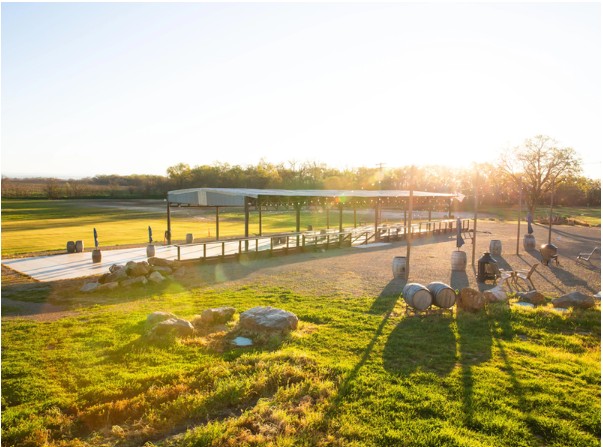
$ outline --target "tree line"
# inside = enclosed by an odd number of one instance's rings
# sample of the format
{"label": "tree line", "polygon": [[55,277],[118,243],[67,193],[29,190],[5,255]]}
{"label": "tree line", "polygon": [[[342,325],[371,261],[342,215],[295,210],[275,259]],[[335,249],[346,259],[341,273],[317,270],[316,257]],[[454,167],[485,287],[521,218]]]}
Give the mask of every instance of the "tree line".
{"label": "tree line", "polygon": [[601,179],[591,179],[581,175],[580,162],[572,148],[560,148],[554,140],[545,136],[537,136],[502,154],[500,159],[492,163],[473,164],[462,169],[440,166],[365,167],[350,169],[337,169],[318,162],[269,163],[264,160],[255,165],[242,166],[225,163],[191,166],[185,162],[168,167],[165,176],[151,175],[100,175],[89,178],[63,180],[52,178],[21,179],[2,177],[2,198],[41,198],[54,199],[77,198],[165,198],[168,191],[176,189],[207,187],[216,187],[270,189],[366,189],[411,189],[434,192],[461,193],[473,198],[477,184],[479,206],[507,206],[519,203],[520,190],[524,201],[532,211],[535,206],[550,203],[550,192],[554,189],[555,205],[589,206],[598,207],[601,201]]}

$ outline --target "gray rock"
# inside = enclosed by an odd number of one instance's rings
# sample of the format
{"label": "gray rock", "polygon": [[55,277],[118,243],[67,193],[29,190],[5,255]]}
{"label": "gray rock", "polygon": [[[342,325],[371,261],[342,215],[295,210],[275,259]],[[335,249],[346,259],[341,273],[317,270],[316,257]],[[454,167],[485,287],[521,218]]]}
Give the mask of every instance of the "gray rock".
{"label": "gray rock", "polygon": [[541,293],[535,290],[530,290],[532,291],[516,293],[521,301],[533,304],[535,305],[544,304],[546,300],[545,296]]}
{"label": "gray rock", "polygon": [[115,281],[111,281],[113,282],[108,282],[103,284],[99,284],[99,285],[96,290],[112,290],[117,288],[118,286],[119,288],[119,283]]}
{"label": "gray rock", "polygon": [[155,257],[151,257],[149,258],[148,259],[148,263],[152,266],[160,266],[174,268],[176,262],[161,258]]}
{"label": "gray rock", "polygon": [[174,333],[180,336],[188,336],[194,334],[194,328],[192,324],[188,321],[180,318],[170,318],[156,324],[151,330],[151,334],[158,336],[164,335],[170,333]]}
{"label": "gray rock", "polygon": [[87,283],[82,286],[80,290],[82,292],[90,292],[94,291],[98,288],[99,284],[100,283],[93,282],[95,283]]}
{"label": "gray rock", "polygon": [[148,276],[148,280],[155,283],[160,283],[164,281],[165,279],[161,273],[157,272],[153,272]]}
{"label": "gray rock", "polygon": [[133,277],[137,277],[146,276],[149,272],[149,267],[147,263],[143,261],[141,262],[135,262],[131,261],[126,264],[126,271],[128,276]]}
{"label": "gray rock", "polygon": [[110,273],[103,275],[99,281],[99,282],[104,283],[114,282],[118,282],[122,280],[127,278],[128,276],[124,267],[116,269],[115,269]]}
{"label": "gray rock", "polygon": [[254,332],[288,332],[297,328],[299,320],[295,314],[284,310],[270,307],[255,307],[240,314],[239,324],[242,329]]}
{"label": "gray rock", "polygon": [[232,319],[235,312],[236,311],[234,307],[221,307],[219,308],[206,309],[202,312],[200,318],[202,323],[210,325],[213,324],[222,324],[227,322]]}
{"label": "gray rock", "polygon": [[172,269],[170,267],[164,266],[151,266],[150,268],[151,272],[158,272],[164,275],[168,275],[172,273]]}
{"label": "gray rock", "polygon": [[486,300],[483,294],[477,290],[468,287],[461,289],[459,297],[457,301],[457,306],[466,311],[476,312],[482,310],[485,306]]}
{"label": "gray rock", "polygon": [[126,279],[120,282],[121,286],[127,287],[135,285],[146,285],[148,282],[147,278],[143,276],[139,276],[135,277],[132,277],[128,279]]}
{"label": "gray rock", "polygon": [[153,325],[154,325],[162,321],[164,321],[173,318],[178,318],[174,314],[167,312],[159,311],[157,311],[152,313],[147,316],[147,323]]}
{"label": "gray rock", "polygon": [[123,265],[118,264],[114,264],[109,267],[109,272],[112,273],[113,273],[118,270],[124,269],[126,267]]}
{"label": "gray rock", "polygon": [[552,301],[553,306],[559,308],[566,308],[571,307],[582,308],[584,309],[594,307],[595,301],[593,297],[575,291],[570,293],[554,299]]}

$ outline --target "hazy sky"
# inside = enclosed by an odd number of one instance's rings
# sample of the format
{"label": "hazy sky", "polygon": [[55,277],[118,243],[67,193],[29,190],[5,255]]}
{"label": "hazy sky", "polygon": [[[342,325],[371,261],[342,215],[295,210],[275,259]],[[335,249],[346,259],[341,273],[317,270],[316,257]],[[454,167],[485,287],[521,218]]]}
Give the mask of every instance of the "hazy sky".
{"label": "hazy sky", "polygon": [[451,3],[423,3],[2,3],[2,175],[82,177],[100,174],[165,174],[166,168],[182,161],[193,166],[218,162],[243,165],[313,160],[335,167],[441,164],[465,167],[473,161],[495,162],[501,150],[521,144],[524,139],[542,133],[579,152],[587,175],[600,178],[602,138],[601,3]]}

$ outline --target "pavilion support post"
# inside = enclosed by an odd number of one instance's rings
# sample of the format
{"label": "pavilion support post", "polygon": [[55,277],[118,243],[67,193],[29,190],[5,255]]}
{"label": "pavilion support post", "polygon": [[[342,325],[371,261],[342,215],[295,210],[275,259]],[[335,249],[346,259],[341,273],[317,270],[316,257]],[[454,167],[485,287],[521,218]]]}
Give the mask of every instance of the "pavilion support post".
{"label": "pavilion support post", "polygon": [[326,221],[327,229],[330,229],[329,208],[329,206],[327,205],[325,206],[326,214]]}
{"label": "pavilion support post", "polygon": [[478,175],[477,170],[475,174],[474,189],[474,215],[473,232],[472,255],[472,266],[475,272],[477,271],[475,264],[476,237],[477,233],[476,229],[477,227],[478,202]]}
{"label": "pavilion support post", "polygon": [[412,230],[412,226],[413,204],[413,180],[414,168],[415,167],[411,168],[410,182],[410,187],[408,205],[408,225],[406,235],[406,279],[408,279],[410,271],[411,260]]}
{"label": "pavilion support post", "polygon": [[258,213],[259,236],[262,236],[262,210],[261,199],[258,195],[257,203]]}
{"label": "pavilion support post", "polygon": [[339,210],[339,234],[340,232],[339,238],[339,242],[340,246],[342,242],[343,222],[343,204],[340,203],[338,206]]}
{"label": "pavilion support post", "polygon": [[245,243],[245,251],[247,252],[249,248],[249,219],[250,215],[249,206],[249,200],[251,200],[247,197],[244,197],[244,237],[246,238]]}
{"label": "pavilion support post", "polygon": [[518,222],[517,232],[516,251],[516,255],[519,255],[519,249],[520,231],[521,225],[522,205],[522,186],[520,183],[519,197],[519,201]]}
{"label": "pavilion support post", "polygon": [[378,230],[379,225],[379,221],[380,207],[378,199],[376,202],[374,213],[374,226],[375,238],[375,242],[379,242],[380,236]]}
{"label": "pavilion support post", "polygon": [[357,210],[355,204],[353,210],[354,227],[355,228],[357,228]]}
{"label": "pavilion support post", "polygon": [[296,239],[296,246],[299,247],[300,243],[300,236],[299,234],[301,230],[301,204],[297,203],[295,206],[296,218],[296,230],[295,230],[297,234]]}
{"label": "pavilion support post", "polygon": [[216,227],[216,241],[218,241],[220,237],[219,228],[219,208],[220,207],[216,206],[216,217],[215,221]]}
{"label": "pavilion support post", "polygon": [[166,240],[168,245],[171,245],[171,220],[170,207],[170,203],[168,200],[167,205],[167,223]]}

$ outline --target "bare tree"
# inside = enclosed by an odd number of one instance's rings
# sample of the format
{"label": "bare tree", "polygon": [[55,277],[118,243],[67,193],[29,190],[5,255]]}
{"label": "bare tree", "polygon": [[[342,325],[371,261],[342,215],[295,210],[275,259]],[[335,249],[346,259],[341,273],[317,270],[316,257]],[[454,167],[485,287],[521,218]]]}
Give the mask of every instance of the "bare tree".
{"label": "bare tree", "polygon": [[546,193],[551,192],[562,177],[566,178],[578,175],[581,171],[581,161],[572,147],[559,147],[559,143],[550,137],[542,135],[538,135],[524,141],[523,145],[511,149],[505,152],[499,161],[498,166],[516,186],[522,188],[528,209],[533,215],[536,204],[543,198]]}

